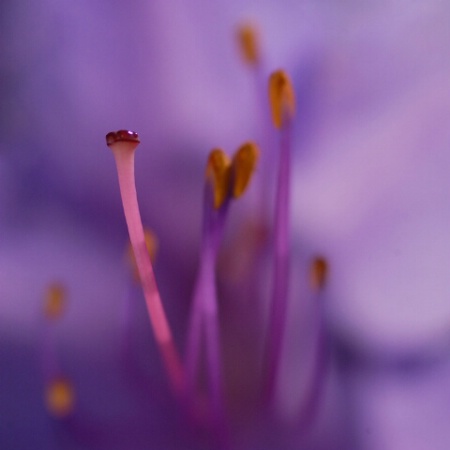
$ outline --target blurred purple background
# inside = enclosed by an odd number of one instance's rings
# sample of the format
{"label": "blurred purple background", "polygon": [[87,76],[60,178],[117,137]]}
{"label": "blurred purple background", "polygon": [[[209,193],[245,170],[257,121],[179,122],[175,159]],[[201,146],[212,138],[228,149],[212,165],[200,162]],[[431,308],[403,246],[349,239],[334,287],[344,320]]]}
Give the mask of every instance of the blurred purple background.
{"label": "blurred purple background", "polygon": [[[128,287],[124,251],[127,241],[113,159],[103,140],[108,131],[125,128],[139,132],[142,143],[136,154],[138,191],[144,222],[155,230],[161,245],[155,269],[179,343],[183,341],[187,313],[197,261],[204,163],[209,149],[219,146],[231,153],[245,140],[261,138],[260,103],[250,71],[240,60],[234,34],[236,25],[243,20],[253,20],[261,31],[265,70],[283,67],[293,76],[299,110],[294,127],[293,230],[294,272],[289,327],[280,393],[280,414],[289,423],[303,389],[298,374],[303,360],[297,356],[305,320],[295,294],[304,277],[300,272],[312,254],[321,253],[330,260],[330,276],[326,300],[326,318],[333,345],[333,362],[319,428],[322,435],[313,448],[379,449],[447,449],[449,445],[450,384],[449,349],[450,345],[449,192],[450,140],[450,3],[439,1],[276,1],[138,0],[130,2],[95,0],[88,2],[4,0],[0,12],[0,449],[54,448],[179,448],[183,425],[164,398],[146,406],[140,417],[134,402],[118,374],[117,348],[120,344],[120,311]],[[125,437],[104,439],[89,430],[63,430],[48,417],[43,406],[39,363],[40,309],[47,284],[62,279],[69,292],[69,310],[57,330],[63,363],[79,388],[79,411],[92,419],[93,428],[113,430],[116,417],[139,418]],[[139,341],[150,343],[140,352],[157,362],[147,367],[155,386],[164,385],[145,316],[140,322]],[[244,432],[241,448],[280,448],[258,428]],[[293,438],[285,448],[303,448]],[[251,194],[240,210],[251,209]]]}

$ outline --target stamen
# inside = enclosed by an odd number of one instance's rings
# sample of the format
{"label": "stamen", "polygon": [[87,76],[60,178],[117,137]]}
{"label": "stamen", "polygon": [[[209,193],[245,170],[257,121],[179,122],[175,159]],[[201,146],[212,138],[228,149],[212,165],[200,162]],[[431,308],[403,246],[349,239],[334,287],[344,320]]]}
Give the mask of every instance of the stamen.
{"label": "stamen", "polygon": [[307,433],[317,415],[319,408],[321,396],[324,388],[325,380],[329,358],[328,343],[324,314],[324,300],[323,295],[328,275],[328,261],[324,258],[320,256],[313,260],[310,267],[311,285],[313,296],[313,300],[314,314],[312,318],[316,325],[315,347],[314,356],[314,362],[310,377],[309,385],[306,391],[306,397],[300,406],[299,417],[299,425],[302,433]]}
{"label": "stamen", "polygon": [[66,291],[63,283],[55,282],[50,284],[47,290],[44,306],[44,312],[45,316],[49,319],[56,319],[60,317],[63,313],[65,309],[66,305]]}
{"label": "stamen", "polygon": [[256,27],[249,23],[245,23],[238,26],[237,31],[237,36],[240,49],[243,60],[250,65],[255,66],[259,64],[261,59],[260,54],[260,43],[259,34]]}
{"label": "stamen", "polygon": [[214,149],[209,155],[206,167],[203,206],[203,225],[200,260],[200,264],[194,292],[189,325],[186,356],[186,361],[189,395],[193,399],[196,386],[196,380],[200,366],[200,352],[202,334],[206,339],[206,350],[208,375],[210,387],[211,403],[215,427],[223,428],[223,409],[220,348],[218,322],[216,282],[215,273],[216,269],[217,253],[222,237],[223,228],[227,214],[230,196],[230,175],[231,163],[229,158],[221,149]]}
{"label": "stamen", "polygon": [[240,147],[234,156],[232,161],[233,183],[233,198],[239,198],[244,193],[247,188],[256,166],[260,153],[256,144],[252,142],[247,142]]}
{"label": "stamen", "polygon": [[326,260],[322,257],[316,257],[311,264],[310,273],[311,286],[314,292],[318,292],[324,288],[327,281],[328,273],[328,264]]}
{"label": "stamen", "polygon": [[295,115],[295,95],[291,80],[285,71],[282,70],[278,70],[271,75],[269,81],[269,97],[272,114],[272,119],[275,127],[279,129]]}
{"label": "stamen", "polygon": [[67,378],[59,377],[51,381],[47,386],[45,394],[45,402],[48,412],[53,416],[60,419],[68,416],[73,412],[75,403],[75,392],[72,383]]}
{"label": "stamen", "polygon": [[64,284],[60,282],[53,282],[48,285],[45,293],[43,306],[44,320],[42,324],[42,346],[41,355],[42,373],[45,385],[45,405],[50,415],[56,418],[64,418],[71,414],[73,410],[75,397],[73,387],[67,378],[61,376],[61,369],[57,351],[56,324],[62,317],[67,305],[67,290]]}
{"label": "stamen", "polygon": [[140,142],[137,133],[124,130],[107,133],[106,140],[107,144],[111,149],[115,158],[121,194],[125,217],[140,277],[150,319],[158,346],[160,350],[168,375],[173,390],[176,394],[180,394],[184,388],[184,372],[164,310],[156,283],[150,258],[146,246],[143,228],[140,215],[135,184],[134,169],[134,151]]}
{"label": "stamen", "polygon": [[[260,144],[261,148],[260,175],[256,181],[258,183],[257,192],[259,193],[256,208],[252,214],[252,220],[263,222],[262,226],[266,227],[271,213],[267,199],[271,197],[273,190],[273,183],[274,177],[273,168],[275,164],[275,157],[273,145],[274,137],[272,126],[271,112],[267,100],[267,80],[263,49],[260,42],[260,37],[259,28],[251,23],[245,22],[236,28],[240,44],[239,49],[248,67],[250,68],[249,73],[252,79],[252,84],[255,90],[254,94],[256,102],[255,108],[257,113],[254,117],[257,127],[260,131],[256,137]],[[258,263],[255,256],[255,271]]]}
{"label": "stamen", "polygon": [[290,246],[290,194],[291,120],[294,109],[294,94],[288,77],[284,71],[276,71],[269,79],[269,93],[275,126],[279,128],[280,144],[279,161],[275,207],[273,285],[271,305],[270,326],[266,351],[266,366],[265,399],[269,404],[273,401],[277,380],[286,320],[288,286],[289,282],[290,260],[289,250]]}
{"label": "stamen", "polygon": [[259,152],[255,144],[249,142],[245,144],[236,152],[232,164],[226,154],[221,149],[214,149],[210,154],[207,162],[203,206],[203,227],[201,247],[200,264],[193,299],[187,341],[186,362],[189,396],[192,402],[196,385],[196,379],[199,369],[202,332],[206,338],[206,352],[212,411],[217,430],[222,437],[226,434],[224,428],[225,422],[223,400],[218,317],[218,306],[216,286],[216,276],[217,254],[222,238],[231,194],[236,198],[241,196],[247,187],[255,167]]}
{"label": "stamen", "polygon": [[208,159],[206,169],[206,178],[211,184],[213,188],[214,198],[214,208],[218,209],[222,206],[230,191],[230,171],[231,163],[227,154],[222,149],[215,149],[211,151]]}
{"label": "stamen", "polygon": [[56,327],[57,323],[62,317],[67,305],[67,290],[63,283],[59,282],[51,282],[48,286],[45,292],[43,306],[43,320],[41,324],[41,330],[42,334],[41,341],[42,348],[41,353],[41,359],[43,378],[47,381],[52,379],[60,372],[59,361],[57,353],[57,348]]}

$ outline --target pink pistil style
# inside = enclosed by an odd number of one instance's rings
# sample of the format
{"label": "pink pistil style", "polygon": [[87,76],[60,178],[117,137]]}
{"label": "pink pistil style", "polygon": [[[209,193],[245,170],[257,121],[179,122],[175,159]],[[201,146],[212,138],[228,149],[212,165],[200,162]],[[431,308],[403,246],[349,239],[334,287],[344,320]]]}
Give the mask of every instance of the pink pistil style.
{"label": "pink pistil style", "polygon": [[184,371],[162,303],[154,275],[150,257],[146,246],[143,227],[140,214],[135,184],[134,165],[135,150],[140,142],[137,133],[125,130],[120,130],[116,132],[111,132],[106,135],[106,142],[113,152],[116,164],[121,195],[125,217],[131,241],[151,323],[156,340],[161,353],[171,386],[175,394],[179,395],[183,392],[185,383]]}

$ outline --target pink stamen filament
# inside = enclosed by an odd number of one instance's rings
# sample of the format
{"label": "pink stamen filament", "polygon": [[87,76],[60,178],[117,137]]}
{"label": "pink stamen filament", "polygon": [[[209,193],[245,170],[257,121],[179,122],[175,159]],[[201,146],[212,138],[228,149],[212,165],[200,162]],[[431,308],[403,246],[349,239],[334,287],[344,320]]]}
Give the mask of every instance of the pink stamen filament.
{"label": "pink stamen filament", "polygon": [[187,356],[187,370],[190,390],[195,390],[195,380],[199,367],[201,341],[202,329],[206,339],[207,364],[209,375],[212,408],[216,412],[221,409],[221,381],[220,358],[217,309],[217,294],[215,284],[214,270],[215,266],[215,259],[203,253],[202,258],[202,265],[198,279],[195,292],[191,320],[189,330],[189,336]]}
{"label": "pink stamen filament", "polygon": [[317,334],[315,337],[314,359],[310,377],[309,387],[305,398],[300,406],[299,419],[299,424],[301,432],[306,432],[310,427],[317,415],[319,407],[321,394],[322,394],[328,362],[328,350],[326,329],[323,314],[323,290],[321,289],[313,296],[315,317],[313,319],[317,325]]}
{"label": "pink stamen filament", "polygon": [[156,283],[149,255],[146,246],[143,228],[140,215],[135,184],[134,167],[134,151],[121,148],[121,146],[111,146],[115,158],[123,207],[130,238],[133,249],[150,319],[156,340],[162,356],[172,389],[176,394],[180,394],[184,388],[184,372],[164,310]]}
{"label": "pink stamen filament", "polygon": [[60,364],[59,363],[56,345],[55,325],[54,320],[48,319],[44,319],[42,325],[42,354],[41,358],[42,370],[45,384],[49,382],[61,374]]}
{"label": "pink stamen filament", "polygon": [[282,350],[286,319],[288,286],[289,280],[289,238],[290,232],[289,228],[290,200],[290,141],[291,125],[288,119],[280,131],[280,152],[275,209],[273,287],[272,291],[271,310],[268,337],[266,348],[266,377],[264,397],[268,403],[273,402]]}
{"label": "pink stamen filament", "polygon": [[261,165],[259,181],[259,198],[258,211],[259,217],[265,224],[269,219],[271,211],[269,199],[273,198],[272,194],[274,185],[273,172],[273,168],[276,163],[274,148],[275,136],[272,126],[270,112],[267,102],[267,94],[266,92],[267,78],[261,63],[253,67],[254,82],[257,98],[257,103],[259,114],[259,121],[262,125],[261,140],[262,145],[261,150]]}
{"label": "pink stamen filament", "polygon": [[216,282],[215,277],[216,255],[211,255],[205,262],[206,269],[203,274],[204,285],[204,295],[203,310],[205,322],[205,333],[207,345],[206,349],[208,365],[212,407],[217,418],[223,415],[222,395],[221,364],[218,324],[218,316]]}
{"label": "pink stamen filament", "polygon": [[218,247],[221,240],[225,218],[228,207],[228,201],[217,211],[212,209],[212,199],[210,195],[209,186],[205,186],[204,219],[200,267],[195,289],[188,332],[188,343],[186,364],[187,370],[189,396],[191,400],[195,398],[195,382],[199,367],[202,329],[206,339],[207,365],[211,399],[211,404],[215,423],[220,427],[223,423],[223,404],[221,370],[221,356],[219,340],[217,298],[215,271]]}

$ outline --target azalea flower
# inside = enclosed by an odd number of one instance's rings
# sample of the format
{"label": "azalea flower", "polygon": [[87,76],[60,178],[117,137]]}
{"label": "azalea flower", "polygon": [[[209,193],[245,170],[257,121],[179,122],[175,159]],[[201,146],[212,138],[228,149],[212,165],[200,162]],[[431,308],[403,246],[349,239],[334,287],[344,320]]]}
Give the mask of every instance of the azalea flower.
{"label": "azalea flower", "polygon": [[[47,1],[39,4],[20,2],[5,6],[2,16],[2,108],[0,170],[1,401],[0,448],[218,448],[409,448],[447,448],[449,440],[446,418],[449,412],[447,347],[448,307],[447,235],[449,212],[447,198],[448,120],[447,6],[440,1],[339,4],[328,2],[250,2],[158,1],[121,5],[104,2],[70,5]],[[113,159],[104,142],[105,133],[124,129],[138,131],[141,144],[136,153],[136,188],[144,225],[152,229],[159,243],[152,268],[181,367],[185,370],[200,267],[212,269],[217,292],[219,337],[202,343],[219,345],[219,367],[207,362],[195,365],[201,374],[187,395],[173,390],[149,322],[140,284],[128,255],[128,239]],[[248,140],[257,142],[261,154],[247,192],[229,205],[216,261],[204,264],[202,218],[214,210],[204,206],[205,168],[210,149],[221,147],[229,157]],[[297,108],[291,116],[288,219],[289,277],[274,282],[274,225],[281,215],[276,190],[279,156],[278,132],[269,119],[268,77],[280,67],[291,77]],[[258,66],[240,59],[238,33],[240,23],[258,35]],[[286,292],[280,327],[271,324],[273,284]],[[211,367],[220,368],[215,398],[208,386]]]}

